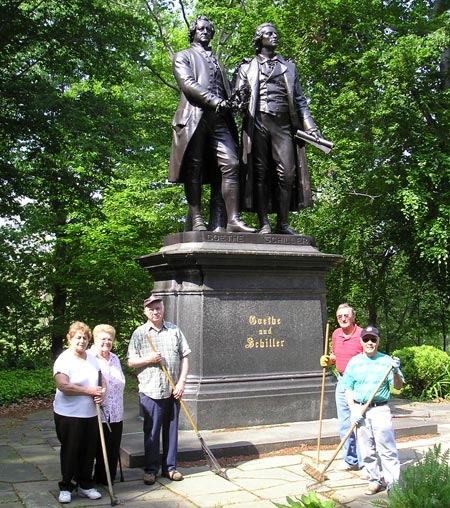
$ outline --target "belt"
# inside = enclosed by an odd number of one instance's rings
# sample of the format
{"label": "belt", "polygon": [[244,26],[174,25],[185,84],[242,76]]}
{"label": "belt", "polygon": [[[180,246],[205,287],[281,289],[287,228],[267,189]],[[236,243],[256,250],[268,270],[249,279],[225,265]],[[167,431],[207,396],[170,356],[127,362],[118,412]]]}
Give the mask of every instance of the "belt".
{"label": "belt", "polygon": [[[389,403],[387,402],[389,401],[379,401],[381,402],[376,402],[369,404],[368,408],[374,407],[383,406]],[[367,404],[364,402],[360,402],[355,400],[353,402],[356,404],[363,405]]]}

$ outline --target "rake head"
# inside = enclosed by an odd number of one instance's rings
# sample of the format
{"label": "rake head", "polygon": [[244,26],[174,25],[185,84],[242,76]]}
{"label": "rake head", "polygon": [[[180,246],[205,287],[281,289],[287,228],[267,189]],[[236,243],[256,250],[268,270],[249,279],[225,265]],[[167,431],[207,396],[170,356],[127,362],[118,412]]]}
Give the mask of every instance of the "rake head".
{"label": "rake head", "polygon": [[199,439],[202,449],[204,455],[208,466],[214,473],[229,481],[229,477],[228,477],[226,472],[222,469],[212,452],[206,444],[202,437],[198,434]]}

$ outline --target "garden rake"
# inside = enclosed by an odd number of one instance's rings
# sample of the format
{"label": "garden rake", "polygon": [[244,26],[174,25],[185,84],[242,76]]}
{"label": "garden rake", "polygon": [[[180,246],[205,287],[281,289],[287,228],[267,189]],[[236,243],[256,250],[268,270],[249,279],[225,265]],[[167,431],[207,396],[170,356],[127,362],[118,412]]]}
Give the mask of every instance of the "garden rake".
{"label": "garden rake", "polygon": [[[217,460],[210,449],[206,444],[198,429],[183,400],[179,398],[179,401],[188,419],[200,442],[201,447],[207,463],[208,467],[216,474],[227,480],[231,481],[230,480],[226,472],[221,467]],[[175,384],[170,374],[164,364],[162,360],[159,363],[172,389],[175,390]],[[148,334],[147,333],[146,337],[149,344],[152,350],[156,353],[156,350]]]}

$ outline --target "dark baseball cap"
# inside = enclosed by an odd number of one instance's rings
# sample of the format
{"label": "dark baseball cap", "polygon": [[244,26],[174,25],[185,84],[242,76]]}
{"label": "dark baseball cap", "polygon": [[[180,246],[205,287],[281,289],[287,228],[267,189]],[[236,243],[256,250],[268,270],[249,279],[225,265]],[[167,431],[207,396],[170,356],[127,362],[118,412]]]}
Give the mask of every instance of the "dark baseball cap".
{"label": "dark baseball cap", "polygon": [[361,333],[361,338],[365,337],[366,336],[371,336],[375,337],[379,339],[380,337],[379,332],[377,328],[372,326],[367,326]]}
{"label": "dark baseball cap", "polygon": [[144,308],[148,306],[152,303],[156,301],[162,301],[162,297],[152,294],[144,300]]}

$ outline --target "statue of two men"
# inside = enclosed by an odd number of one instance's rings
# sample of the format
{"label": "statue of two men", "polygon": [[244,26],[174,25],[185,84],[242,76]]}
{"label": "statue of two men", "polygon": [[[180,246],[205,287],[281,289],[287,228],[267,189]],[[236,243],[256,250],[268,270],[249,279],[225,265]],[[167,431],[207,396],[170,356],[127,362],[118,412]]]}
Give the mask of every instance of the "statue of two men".
{"label": "statue of two men", "polygon": [[[168,181],[184,183],[192,230],[207,230],[201,214],[201,190],[204,183],[211,183],[210,219],[209,229],[214,231],[255,232],[238,217],[241,209],[256,212],[261,226],[260,234],[272,233],[268,213],[277,212],[275,233],[294,235],[300,234],[288,224],[288,211],[311,206],[311,191],[304,147],[296,142],[294,135],[299,128],[316,137],[318,132],[310,113],[299,81],[296,66],[276,53],[278,37],[275,27],[267,22],[257,28],[254,41],[257,56],[239,65],[233,91],[223,68],[211,51],[210,42],[214,34],[214,26],[206,16],[198,16],[189,28],[191,47],[174,55],[173,72],[181,91],[180,102],[173,121],[173,140]],[[238,134],[231,112],[231,95],[246,98],[243,108],[241,172],[239,176]]]}

